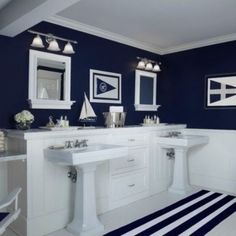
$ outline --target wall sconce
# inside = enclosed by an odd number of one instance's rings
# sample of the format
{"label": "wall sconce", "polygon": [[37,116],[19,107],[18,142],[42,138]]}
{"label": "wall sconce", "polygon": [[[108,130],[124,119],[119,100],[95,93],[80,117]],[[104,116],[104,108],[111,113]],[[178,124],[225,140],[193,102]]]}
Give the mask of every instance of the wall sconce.
{"label": "wall sconce", "polygon": [[137,67],[139,69],[150,71],[156,72],[160,72],[161,70],[160,65],[162,64],[159,62],[155,61],[147,59],[148,58],[137,57],[137,58],[139,61]]}
{"label": "wall sconce", "polygon": [[42,33],[36,31],[28,30],[28,32],[33,34],[37,36],[35,36],[31,45],[32,47],[43,48],[45,47],[43,43],[42,36],[45,37],[45,40],[48,44],[47,50],[52,51],[61,51],[61,50],[58,44],[57,40],[63,41],[67,42],[65,46],[64,45],[64,49],[62,52],[65,54],[73,54],[75,53],[72,43],[74,44],[78,44],[78,42],[74,40],[66,39],[67,38],[58,37],[52,34],[48,34]]}

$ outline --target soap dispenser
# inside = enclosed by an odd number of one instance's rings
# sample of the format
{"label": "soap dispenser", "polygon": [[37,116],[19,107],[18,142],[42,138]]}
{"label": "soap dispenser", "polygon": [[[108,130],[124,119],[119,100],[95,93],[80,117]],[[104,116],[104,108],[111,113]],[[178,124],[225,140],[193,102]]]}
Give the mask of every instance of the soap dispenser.
{"label": "soap dispenser", "polygon": [[147,116],[145,116],[145,118],[143,120],[143,124],[147,124]]}
{"label": "soap dispenser", "polygon": [[68,121],[67,116],[65,116],[64,119],[64,127],[69,127],[69,119]]}

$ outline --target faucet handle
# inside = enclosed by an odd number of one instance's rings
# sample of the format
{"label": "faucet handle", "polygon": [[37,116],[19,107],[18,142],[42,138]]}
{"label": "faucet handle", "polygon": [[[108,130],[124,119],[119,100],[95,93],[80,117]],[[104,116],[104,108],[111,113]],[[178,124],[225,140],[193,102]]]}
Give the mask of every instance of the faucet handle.
{"label": "faucet handle", "polygon": [[84,139],[80,142],[82,142],[84,147],[87,147],[88,145],[87,141],[88,143],[88,140],[86,139]]}
{"label": "faucet handle", "polygon": [[74,146],[74,142],[72,141],[66,141],[65,144],[65,146],[63,147],[68,148],[73,148]]}
{"label": "faucet handle", "polygon": [[70,141],[69,144],[70,144],[70,148],[73,148],[74,146],[74,141]]}
{"label": "faucet handle", "polygon": [[64,148],[66,148],[64,149],[69,148],[69,141],[65,141]]}

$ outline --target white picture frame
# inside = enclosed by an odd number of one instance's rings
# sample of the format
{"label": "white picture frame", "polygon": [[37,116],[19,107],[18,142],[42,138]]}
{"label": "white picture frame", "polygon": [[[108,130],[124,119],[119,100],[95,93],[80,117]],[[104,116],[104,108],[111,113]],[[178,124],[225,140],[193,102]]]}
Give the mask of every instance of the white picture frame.
{"label": "white picture frame", "polygon": [[[134,106],[136,111],[156,111],[160,105],[156,105],[157,87],[157,77],[156,73],[145,71],[139,70],[135,70],[135,97]],[[145,94],[145,87],[144,89],[144,85],[146,84],[146,89],[148,89],[148,90]],[[143,82],[147,82],[148,80],[148,84]]]}
{"label": "white picture frame", "polygon": [[236,74],[224,74],[220,75],[208,75],[205,77],[206,81],[205,98],[205,108],[208,109],[235,109],[236,107]]}
{"label": "white picture frame", "polygon": [[[71,101],[71,58],[67,56],[59,55],[51,53],[34,50],[31,49],[29,52],[29,72],[28,101],[31,109],[71,109],[72,104],[76,101]],[[61,92],[63,93],[63,97],[59,100],[60,99],[47,99],[47,95],[43,98],[38,97],[38,69],[39,61],[44,61],[52,63],[52,68],[54,64],[60,63],[64,65],[64,71],[63,88],[60,87],[63,91],[55,91],[59,94]],[[45,94],[49,94],[48,90]],[[59,85],[57,89],[59,90]],[[49,87],[49,82],[48,85]]]}
{"label": "white picture frame", "polygon": [[90,102],[97,103],[104,103],[121,104],[122,100],[122,75],[118,73],[90,69],[90,92],[89,94]]}

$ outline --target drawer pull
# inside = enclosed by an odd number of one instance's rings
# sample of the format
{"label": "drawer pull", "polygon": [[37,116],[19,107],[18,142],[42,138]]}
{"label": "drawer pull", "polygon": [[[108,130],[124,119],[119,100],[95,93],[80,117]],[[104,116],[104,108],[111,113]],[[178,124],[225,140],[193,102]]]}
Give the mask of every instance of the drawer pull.
{"label": "drawer pull", "polygon": [[136,184],[132,184],[128,185],[128,187],[134,187],[135,185]]}
{"label": "drawer pull", "polygon": [[133,138],[127,140],[130,142],[134,142],[135,140],[136,139],[131,139]]}
{"label": "drawer pull", "polygon": [[128,159],[127,162],[134,162],[136,160],[134,159]]}

